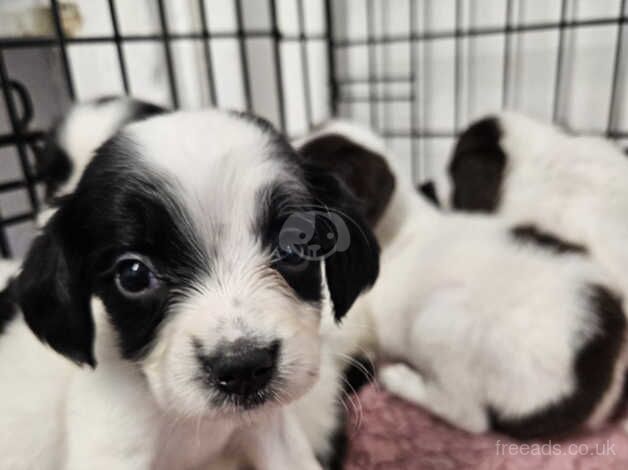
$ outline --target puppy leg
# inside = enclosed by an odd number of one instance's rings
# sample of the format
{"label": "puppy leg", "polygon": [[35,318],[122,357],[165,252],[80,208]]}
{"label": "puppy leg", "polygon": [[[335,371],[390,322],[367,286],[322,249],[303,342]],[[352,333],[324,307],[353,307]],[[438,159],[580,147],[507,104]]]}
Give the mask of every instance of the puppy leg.
{"label": "puppy leg", "polygon": [[69,391],[66,415],[66,423],[68,431],[68,452],[65,470],[147,470],[151,469],[156,455],[158,434],[160,427],[160,413],[153,403],[141,377],[130,368],[109,368],[102,364],[93,371],[87,370],[77,372]]}
{"label": "puppy leg", "polygon": [[244,441],[245,451],[256,470],[323,470],[314,454],[313,450],[295,416],[290,411],[281,409],[277,411],[274,415],[248,430]]}
{"label": "puppy leg", "polygon": [[459,428],[471,433],[477,433],[486,432],[489,427],[488,418],[484,409],[477,403],[466,400],[459,394],[465,394],[465,390],[460,390],[458,394],[453,393],[433,381],[427,381],[415,371],[404,364],[394,364],[382,368],[379,373],[379,380],[388,391],[397,396],[425,408],[429,411]]}

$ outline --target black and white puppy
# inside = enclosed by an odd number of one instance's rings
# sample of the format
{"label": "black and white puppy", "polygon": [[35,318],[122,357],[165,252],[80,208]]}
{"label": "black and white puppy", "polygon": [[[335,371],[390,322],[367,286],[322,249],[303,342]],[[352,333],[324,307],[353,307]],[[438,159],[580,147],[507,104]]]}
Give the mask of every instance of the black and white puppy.
{"label": "black and white puppy", "polygon": [[570,135],[558,128],[512,112],[502,112],[482,119],[469,126],[461,135],[453,152],[448,169],[448,181],[439,188],[445,206],[455,210],[493,213],[515,224],[528,226],[531,231],[552,233],[586,247],[592,257],[620,282],[624,293],[628,294],[628,189],[628,161],[620,148],[610,141],[602,138]]}
{"label": "black and white puppy", "polygon": [[[76,186],[86,166],[90,162],[95,150],[99,147],[124,125],[166,112],[166,109],[151,103],[124,96],[110,96],[76,104],[53,125],[41,145],[34,149],[36,172],[44,184],[46,200],[49,204],[57,197],[70,193]],[[52,209],[45,209],[38,217],[38,225],[43,225],[52,213]]]}
{"label": "black and white puppy", "polygon": [[520,438],[551,436],[598,425],[609,417],[620,398],[627,366],[626,321],[621,297],[617,295],[616,285],[587,256],[583,248],[552,236],[509,225],[494,217],[444,213],[425,200],[402,172],[395,171],[395,159],[376,135],[349,123],[332,122],[301,143],[302,152],[320,161],[345,180],[366,205],[369,218],[382,249],[380,276],[372,290],[357,301],[349,315],[371,315],[379,353],[396,362],[379,371],[380,382],[390,391],[430,411],[453,424],[472,433],[496,429]]}
{"label": "black and white puppy", "polygon": [[[1,422],[0,452],[9,469],[196,469],[228,453],[264,469],[318,468],[333,465],[331,439],[338,430],[341,350],[324,318],[342,319],[359,294],[375,281],[378,271],[378,246],[355,201],[343,185],[327,171],[298,156],[288,142],[264,120],[235,113],[211,110],[166,114],[129,125],[98,149],[73,192],[66,196],[33,245],[12,287],[24,315],[15,315],[0,337]],[[60,356],[36,341],[29,329]],[[65,358],[92,368],[78,368]]]}

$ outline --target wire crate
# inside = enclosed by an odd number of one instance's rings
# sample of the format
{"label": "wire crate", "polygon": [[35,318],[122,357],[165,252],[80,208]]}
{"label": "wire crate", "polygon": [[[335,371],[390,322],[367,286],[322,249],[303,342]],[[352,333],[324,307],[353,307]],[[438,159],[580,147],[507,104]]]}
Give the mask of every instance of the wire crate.
{"label": "wire crate", "polygon": [[627,0],[346,0],[8,0],[0,6],[0,142],[0,254],[5,257],[23,255],[35,232],[33,220],[43,196],[33,165],[33,153],[47,128],[71,103],[108,94],[129,94],[175,108],[218,106],[252,111],[268,118],[293,138],[332,116],[356,119],[378,130],[399,155],[403,166],[417,182],[442,172],[454,138],[471,119],[500,108],[519,109],[584,133],[604,136],[628,143],[628,93],[626,81]]}

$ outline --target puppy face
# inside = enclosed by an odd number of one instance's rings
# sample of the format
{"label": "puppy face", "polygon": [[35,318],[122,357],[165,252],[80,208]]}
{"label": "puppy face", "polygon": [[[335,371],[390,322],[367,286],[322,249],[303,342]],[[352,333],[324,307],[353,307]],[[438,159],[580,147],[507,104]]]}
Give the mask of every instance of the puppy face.
{"label": "puppy face", "polygon": [[378,246],[345,188],[327,172],[298,157],[286,141],[268,124],[256,118],[213,110],[165,115],[131,125],[100,148],[75,191],[63,204],[32,247],[18,282],[19,296],[26,320],[38,336],[69,358],[94,365],[101,352],[94,358],[93,341],[110,329],[119,358],[136,363],[147,379],[154,396],[163,407],[187,415],[226,415],[293,400],[305,392],[317,378],[320,346],[319,323],[326,290],[339,320],[362,290],[374,282],[378,268]]}

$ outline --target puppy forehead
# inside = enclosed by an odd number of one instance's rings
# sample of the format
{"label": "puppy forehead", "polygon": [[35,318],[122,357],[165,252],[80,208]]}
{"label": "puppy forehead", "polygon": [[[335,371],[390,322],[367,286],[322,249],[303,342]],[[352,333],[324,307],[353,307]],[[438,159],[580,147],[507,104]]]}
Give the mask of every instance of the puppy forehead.
{"label": "puppy forehead", "polygon": [[237,200],[238,193],[254,192],[272,182],[294,178],[294,173],[284,148],[278,144],[278,134],[269,127],[260,125],[256,121],[234,113],[216,110],[204,110],[192,112],[176,112],[131,125],[127,129],[127,133],[138,146],[139,153],[151,166],[174,178],[189,196],[201,201],[224,193],[233,202]]}

